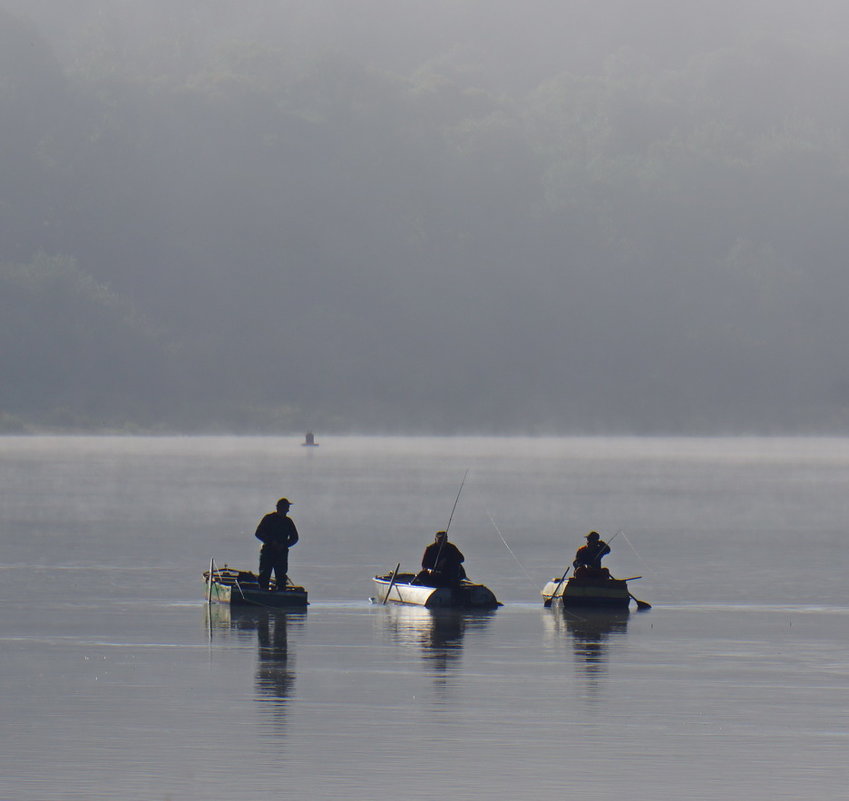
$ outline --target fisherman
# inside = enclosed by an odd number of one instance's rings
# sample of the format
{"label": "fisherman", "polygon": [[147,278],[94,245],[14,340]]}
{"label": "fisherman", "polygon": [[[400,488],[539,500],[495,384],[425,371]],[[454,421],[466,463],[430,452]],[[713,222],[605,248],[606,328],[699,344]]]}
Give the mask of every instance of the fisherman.
{"label": "fisherman", "polygon": [[288,561],[288,549],[299,541],[299,536],[294,522],[287,516],[291,505],[288,499],[280,498],[276,505],[276,511],[265,515],[258,525],[255,535],[263,544],[260,553],[258,582],[261,590],[268,590],[272,571],[274,572],[277,591],[284,591],[287,585]]}
{"label": "fisherman", "polygon": [[416,578],[416,583],[434,587],[453,586],[460,583],[467,576],[463,567],[464,556],[456,546],[448,541],[447,531],[438,531],[435,536],[434,542],[427,546],[424,552],[421,564],[423,569]]}
{"label": "fisherman", "polygon": [[599,533],[591,530],[586,536],[587,543],[578,549],[573,564],[576,576],[582,575],[598,575],[602,572],[609,575],[607,569],[601,567],[601,559],[611,551],[608,544],[601,539]]}

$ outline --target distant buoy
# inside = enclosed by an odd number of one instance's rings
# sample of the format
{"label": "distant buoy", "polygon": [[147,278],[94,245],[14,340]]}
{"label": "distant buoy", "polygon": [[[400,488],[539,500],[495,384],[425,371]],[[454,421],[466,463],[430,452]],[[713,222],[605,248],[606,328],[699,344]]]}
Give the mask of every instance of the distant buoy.
{"label": "distant buoy", "polygon": [[304,446],[315,447],[319,445],[315,440],[314,434],[312,432],[308,432],[305,436],[305,441],[301,444]]}

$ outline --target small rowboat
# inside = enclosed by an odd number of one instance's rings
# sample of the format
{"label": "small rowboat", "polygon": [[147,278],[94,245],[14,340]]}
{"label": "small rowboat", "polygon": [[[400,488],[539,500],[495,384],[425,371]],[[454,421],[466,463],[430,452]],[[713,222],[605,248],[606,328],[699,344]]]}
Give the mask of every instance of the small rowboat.
{"label": "small rowboat", "polygon": [[212,568],[203,573],[205,593],[208,603],[221,603],[233,606],[254,606],[266,608],[281,608],[304,607],[308,606],[308,594],[304,588],[290,583],[278,591],[272,578],[269,590],[260,589],[257,575],[250,572],[235,570],[226,565],[220,569]]}
{"label": "small rowboat", "polygon": [[434,587],[413,583],[417,574],[396,572],[373,578],[377,593],[375,600],[381,603],[391,602],[431,608],[478,609],[494,609],[501,605],[492,592],[486,586],[465,580],[456,585],[448,587]]}
{"label": "small rowboat", "polygon": [[556,605],[568,608],[577,607],[604,609],[627,609],[632,599],[637,603],[638,609],[650,609],[650,604],[635,599],[628,590],[627,580],[612,578],[606,569],[594,570],[585,568],[564,582],[560,577],[548,581],[541,592],[546,606]]}

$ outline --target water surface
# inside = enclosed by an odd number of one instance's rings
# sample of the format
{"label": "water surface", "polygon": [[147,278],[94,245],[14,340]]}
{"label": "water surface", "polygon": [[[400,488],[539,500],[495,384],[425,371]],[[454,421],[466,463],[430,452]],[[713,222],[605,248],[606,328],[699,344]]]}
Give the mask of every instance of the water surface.
{"label": "water surface", "polygon": [[[431,798],[486,799],[552,793],[589,799],[844,799],[849,781],[845,755],[849,746],[849,606],[846,586],[849,441],[840,439],[489,439],[321,438],[320,448],[300,448],[300,438],[12,438],[0,438],[0,592],[4,612],[0,636],[0,799],[33,799]],[[199,577],[211,558],[253,570],[258,548],[252,530],[284,493],[303,539],[291,552],[292,577],[309,588],[312,604],[304,614],[235,613],[203,604]],[[466,555],[469,575],[490,585],[505,605],[491,614],[461,615],[370,604],[371,576],[395,566],[413,568],[436,529],[445,527],[465,471],[469,471],[449,532]],[[608,565],[617,576],[643,575],[631,589],[654,606],[650,612],[603,618],[542,609],[538,589],[563,570],[591,527],[613,542]]]}

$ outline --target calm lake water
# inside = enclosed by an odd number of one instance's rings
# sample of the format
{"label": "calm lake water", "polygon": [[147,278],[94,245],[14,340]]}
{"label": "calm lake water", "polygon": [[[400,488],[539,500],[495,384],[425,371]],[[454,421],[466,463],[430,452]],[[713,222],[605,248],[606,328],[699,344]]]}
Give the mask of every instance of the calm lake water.
{"label": "calm lake water", "polygon": [[[8,437],[0,439],[0,733],[0,800],[86,799],[457,799],[557,798],[650,800],[665,799],[846,799],[849,785],[849,439],[651,439],[319,438],[319,448],[301,447],[299,438],[164,438]],[[307,613],[236,615],[202,601],[201,574],[211,559],[253,571],[257,557],[256,524],[282,494],[289,497],[302,540],[291,552],[291,576],[311,591]],[[465,554],[468,574],[491,587],[505,606],[485,615],[447,615],[369,603],[372,576],[396,566],[414,569],[436,530],[445,527],[465,473],[469,471],[449,532]],[[543,608],[538,590],[566,567],[589,529],[598,529],[614,548],[605,564],[619,577],[642,575],[630,588],[654,609],[614,619],[577,618]]]}

